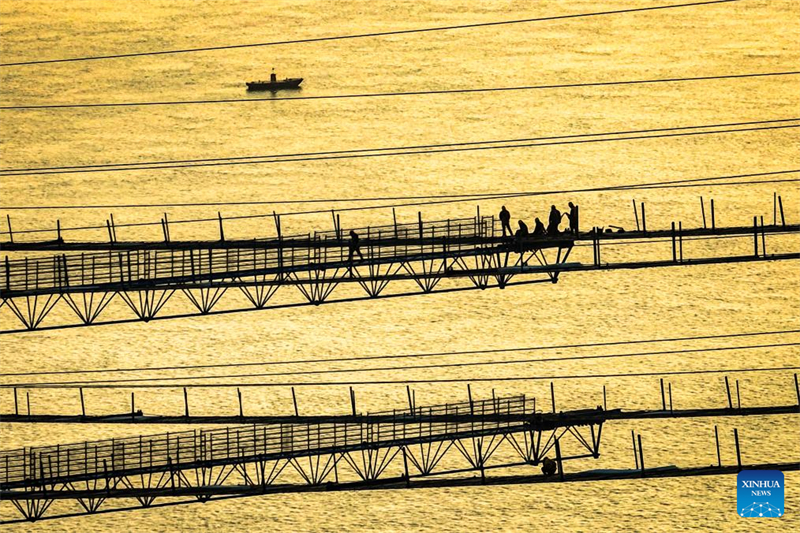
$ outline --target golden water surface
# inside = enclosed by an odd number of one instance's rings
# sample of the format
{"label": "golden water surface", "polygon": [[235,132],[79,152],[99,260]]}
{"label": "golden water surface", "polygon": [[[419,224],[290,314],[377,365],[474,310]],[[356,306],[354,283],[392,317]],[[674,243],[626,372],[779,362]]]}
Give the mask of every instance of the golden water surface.
{"label": "golden water surface", "polygon": [[[203,317],[2,336],[2,372],[231,363],[538,346],[799,328],[796,261],[564,274],[558,283]],[[705,6],[386,37],[0,69],[1,105],[255,98],[245,93],[244,81],[267,77],[274,66],[279,77],[304,77],[302,96],[555,84],[797,70],[800,58],[800,3],[793,0],[748,0]],[[798,116],[798,75],[702,82],[379,98],[0,112],[2,168],[20,168],[273,154],[505,139],[789,118]],[[2,178],[0,206],[291,200],[557,190],[784,170],[798,167],[797,135],[792,129],[663,139],[329,161]],[[576,531],[609,530],[640,531],[787,531],[800,525],[800,476],[786,473],[786,515],[780,519],[738,519],[734,476],[438,489],[275,495],[7,526],[8,531],[294,530],[299,531]],[[9,1],[0,2],[0,62],[272,41],[571,14],[675,3],[667,0],[409,1]],[[629,431],[642,433],[647,465],[701,466],[716,463],[714,425],[720,430],[723,464],[735,462],[732,428],[739,429],[745,463],[800,461],[797,416],[619,422],[605,424],[600,458],[568,462],[567,471],[633,467]],[[782,196],[787,222],[798,223],[800,194],[794,182],[530,197],[505,201],[515,218],[543,217],[551,203],[579,202],[583,225],[636,227],[630,200],[647,203],[647,228],[702,226],[699,196],[716,200],[716,225],[749,225],[756,214],[772,222],[774,191]],[[607,359],[312,375],[235,378],[243,383],[539,376],[787,366],[798,366],[796,346]],[[102,225],[112,211],[117,224],[188,219],[354,206],[338,200],[327,204],[161,208],[10,211],[13,230]],[[797,335],[656,345],[462,355],[381,361],[153,372],[139,377],[340,369],[622,353],[797,341]],[[658,377],[555,381],[558,410],[597,406],[607,386],[609,408],[660,408]],[[2,449],[185,429],[176,426],[0,424]],[[671,377],[675,408],[720,407],[727,403],[721,374]],[[791,373],[736,374],[745,406],[796,402]],[[346,413],[349,407],[347,386],[297,388],[301,413]],[[288,387],[242,389],[246,413],[281,414],[293,411]],[[359,411],[403,408],[407,391],[401,384],[355,386]],[[192,414],[237,413],[237,398],[233,389],[191,390]],[[180,389],[136,390],[136,406],[151,414],[181,414],[184,402]],[[33,413],[79,413],[77,391],[34,389],[30,398]],[[475,382],[473,396],[523,393],[549,401],[549,381]],[[89,414],[126,412],[130,390],[86,390]],[[418,405],[465,400],[465,383],[415,384]],[[686,242],[684,255],[746,254],[753,250],[751,239]],[[604,249],[603,261],[670,257],[669,243]],[[270,218],[226,222],[227,238],[274,235]],[[331,229],[330,214],[282,217],[287,234]],[[341,212],[343,226],[391,224],[391,209]],[[421,207],[425,219],[475,216],[475,201]],[[172,239],[216,238],[215,223],[173,225]],[[160,227],[119,228],[118,239],[159,239]],[[797,237],[769,238],[768,253],[797,249]],[[43,325],[74,321],[67,307],[59,304]],[[130,318],[122,300],[114,300],[102,318]],[[300,302],[301,295],[291,287],[278,290],[275,303]],[[66,240],[105,239],[105,232],[64,232]],[[13,392],[0,388],[0,413],[13,412]],[[0,329],[19,328],[7,306],[0,309]],[[163,312],[189,311],[187,300],[175,295]],[[398,220],[414,222],[419,207],[399,207]],[[245,298],[230,292],[219,309],[243,306]],[[501,201],[482,201],[481,213],[498,212]],[[583,246],[570,260],[591,262],[591,251]],[[75,502],[56,503],[49,513],[74,511]],[[18,518],[8,502],[0,504],[1,519]],[[360,295],[357,287],[342,286],[334,296]],[[399,281],[389,292],[413,289]],[[3,385],[24,379],[4,375]]]}

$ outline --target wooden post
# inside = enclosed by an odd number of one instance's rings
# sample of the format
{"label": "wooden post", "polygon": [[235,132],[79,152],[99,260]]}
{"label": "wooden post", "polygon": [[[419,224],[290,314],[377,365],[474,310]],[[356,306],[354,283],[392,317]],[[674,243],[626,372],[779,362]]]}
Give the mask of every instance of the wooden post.
{"label": "wooden post", "polygon": [[665,411],[666,409],[666,402],[665,397],[664,382],[662,377],[660,380],[661,397],[662,401],[662,410]]}
{"label": "wooden post", "polygon": [[61,220],[57,219],[57,242],[61,243],[63,240],[61,236],[61,226],[60,221]]}
{"label": "wooden post", "polygon": [[633,430],[631,430],[632,445],[634,458],[635,460],[635,467],[638,471],[639,467],[639,464],[638,459],[636,442],[635,435]]}
{"label": "wooden post", "polygon": [[721,467],[721,459],[720,448],[718,431],[718,427],[716,425],[714,426],[715,434],[716,449],[718,460],[718,466]]}
{"label": "wooden post", "polygon": [[777,192],[773,192],[773,226],[777,226]]}
{"label": "wooden post", "polygon": [[[800,406],[800,385],[798,382],[798,377],[796,372],[794,375],[794,380],[796,392],[796,394],[798,401],[798,406]],[[15,399],[16,397],[16,392],[15,394]]]}
{"label": "wooden post", "polygon": [[107,230],[109,238],[109,242],[112,243],[114,242],[113,235],[111,228],[111,226],[109,221],[107,218],[106,222]]}
{"label": "wooden post", "polygon": [[683,264],[683,246],[682,225],[682,221],[679,221],[678,237],[679,239],[679,262]]}
{"label": "wooden post", "polygon": [[239,409],[239,417],[243,417],[243,412],[242,395],[240,390],[241,389],[237,387],[237,394]]}
{"label": "wooden post", "polygon": [[470,414],[474,416],[474,405],[472,396],[471,391],[471,387],[469,383],[468,382],[467,387],[468,397],[470,409]]}
{"label": "wooden post", "polygon": [[396,213],[394,206],[392,209],[393,218],[394,230],[394,238],[397,239],[399,238],[397,222]]}
{"label": "wooden post", "polygon": [[355,395],[354,391],[352,387],[349,388],[351,402],[352,414],[354,417],[357,416],[356,405]]}
{"label": "wooden post", "polygon": [[642,230],[645,234],[647,232],[646,225],[646,213],[645,206],[644,202],[641,203],[642,217]]}
{"label": "wooden post", "polygon": [[640,434],[636,437],[638,437],[638,441],[639,463],[642,477],[644,477],[645,473],[645,466],[643,456],[643,452],[641,435]]}
{"label": "wooden post", "polygon": [[9,236],[10,242],[12,245],[14,243],[13,236],[13,232],[11,223],[10,219],[10,215],[7,214],[7,223]]}
{"label": "wooden post", "polygon": [[564,480],[562,457],[559,442],[559,438],[555,438],[555,443],[556,459],[560,482]]}
{"label": "wooden post", "polygon": [[732,409],[732,402],[730,389],[729,385],[729,381],[727,376],[725,376],[724,381],[725,379],[725,384],[727,395],[728,401],[728,405],[729,409]]}
{"label": "wooden post", "polygon": [[184,401],[185,413],[185,417],[189,417],[189,411],[188,396],[187,389],[185,386],[183,389]]}
{"label": "wooden post", "polygon": [[607,386],[603,385],[603,407],[604,411],[607,410],[607,404],[606,387]]}
{"label": "wooden post", "polygon": [[781,226],[785,226],[784,210],[783,209],[782,200],[781,196],[778,196],[778,203],[780,212],[781,220]]}
{"label": "wooden post", "polygon": [[715,230],[715,206],[713,197],[710,201],[711,213],[711,224],[712,230]]}
{"label": "wooden post", "polygon": [[27,410],[27,414],[29,418],[31,414],[30,403],[30,396],[29,391],[26,391],[26,396]]}
{"label": "wooden post", "polygon": [[296,417],[299,417],[299,410],[294,387],[291,387],[292,398],[293,402],[294,409],[294,413]]}
{"label": "wooden post", "polygon": [[740,450],[739,438],[738,433],[738,429],[734,427],[734,437],[736,450],[737,464],[738,470],[742,469],[741,455]]}
{"label": "wooden post", "polygon": [[116,230],[115,223],[113,215],[113,213],[110,213],[110,225],[113,238],[113,242],[117,242]]}
{"label": "wooden post", "polygon": [[740,395],[739,383],[739,380],[737,378],[736,383],[737,405],[737,409],[741,409]]}
{"label": "wooden post", "polygon": [[556,413],[556,404],[554,394],[554,384],[551,380],[551,393],[552,409],[553,413]]}
{"label": "wooden post", "polygon": [[755,215],[753,218],[753,225],[754,247],[754,257],[759,257],[758,248],[758,231],[757,218]]}
{"label": "wooden post", "polygon": [[410,478],[409,474],[407,456],[406,448],[404,445],[402,448],[404,468],[405,475],[404,475],[406,483],[406,487],[410,487]]}
{"label": "wooden post", "polygon": [[640,231],[638,212],[635,199],[632,200],[637,230],[638,231]]}
{"label": "wooden post", "polygon": [[668,383],[669,406],[670,413],[674,412],[673,411],[672,391],[671,387],[671,383]]}
{"label": "wooden post", "polygon": [[762,215],[760,218],[761,230],[762,252],[764,257],[768,256],[767,255],[766,248],[765,234],[764,223],[764,219]]}
{"label": "wooden post", "polygon": [[[19,416],[18,401],[17,389],[15,386],[14,388],[14,399],[15,411],[15,415]],[[795,374],[795,382],[797,385],[797,379]]]}
{"label": "wooden post", "polygon": [[407,388],[408,403],[409,407],[409,411],[412,416],[414,416],[414,410],[415,412],[414,405],[412,399],[412,395],[409,384],[405,387]]}
{"label": "wooden post", "polygon": [[700,198],[701,205],[701,209],[703,224],[703,228],[707,230],[706,218],[704,206],[704,201],[702,195]]}
{"label": "wooden post", "polygon": [[135,393],[131,391],[131,420],[133,421],[135,417]]}
{"label": "wooden post", "polygon": [[675,227],[675,222],[671,222],[671,233],[672,249],[673,263],[677,262],[677,243]]}
{"label": "wooden post", "polygon": [[79,390],[81,406],[82,417],[86,417],[85,405],[84,398],[83,389],[84,388],[80,387]]}

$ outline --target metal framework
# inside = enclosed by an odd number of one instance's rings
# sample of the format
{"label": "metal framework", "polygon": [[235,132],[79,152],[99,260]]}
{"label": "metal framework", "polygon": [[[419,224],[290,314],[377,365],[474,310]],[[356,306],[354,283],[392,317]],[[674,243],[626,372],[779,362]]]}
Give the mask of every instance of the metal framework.
{"label": "metal framework", "polygon": [[[292,471],[309,487],[348,481],[346,477],[372,483],[402,469],[401,479],[474,471],[484,474],[487,469],[539,464],[549,454],[553,454],[562,475],[562,461],[599,457],[603,421],[594,410],[552,414],[535,413],[533,400],[514,396],[372,414],[370,422],[344,422],[259,424],[42,447],[32,447],[0,452],[0,496],[11,502],[27,521],[40,519],[56,499],[76,500],[84,514],[96,513],[107,499],[134,497],[141,507],[149,507],[157,496],[190,496],[204,502],[221,489],[265,492]],[[497,450],[503,445],[519,459],[513,462],[494,461]],[[561,455],[566,437],[583,452],[570,455]],[[445,455],[461,459],[461,468],[442,468]]]}
{"label": "metal framework", "polygon": [[[800,232],[800,226],[765,226],[678,230],[605,233],[595,230],[578,234],[565,233],[552,237],[529,236],[522,238],[504,237],[495,217],[478,217],[415,223],[354,229],[360,236],[357,247],[338,224],[334,231],[295,236],[260,240],[186,242],[90,243],[17,243],[11,250],[55,250],[88,248],[92,252],[52,254],[48,257],[11,259],[7,255],[0,270],[0,307],[7,306],[25,329],[17,331],[93,325],[117,295],[140,321],[191,315],[159,315],[175,293],[183,294],[198,314],[212,314],[229,289],[239,289],[252,309],[266,309],[276,292],[282,286],[296,286],[306,305],[469,289],[502,288],[519,283],[556,282],[561,272],[655,267],[753,261],[799,259],[800,253],[766,254],[766,234]],[[754,251],[753,255],[687,259],[683,253],[683,238],[753,235]],[[660,261],[638,261],[612,264],[601,260],[600,243],[607,240],[641,243],[672,240],[672,258]],[[62,299],[74,313],[79,323],[41,326],[53,308]],[[567,262],[576,240],[592,242],[593,263]],[[331,299],[334,290],[343,283],[357,284],[365,293],[364,297]],[[385,290],[390,281],[414,281],[417,291],[387,294]],[[440,282],[445,279],[468,279],[471,287],[441,289]],[[526,276],[525,281],[511,281],[518,276]]]}

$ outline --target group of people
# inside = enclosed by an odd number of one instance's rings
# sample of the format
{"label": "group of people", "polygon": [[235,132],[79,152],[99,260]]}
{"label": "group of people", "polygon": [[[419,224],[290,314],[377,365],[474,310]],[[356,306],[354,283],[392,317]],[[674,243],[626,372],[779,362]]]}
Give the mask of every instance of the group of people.
{"label": "group of people", "polygon": [[562,232],[558,229],[563,217],[567,217],[569,222],[569,228],[565,231],[577,235],[579,226],[579,215],[578,206],[569,201],[569,211],[561,212],[557,209],[555,205],[552,205],[548,218],[548,224],[546,228],[539,218],[535,218],[535,224],[533,232],[531,234],[528,227],[523,220],[518,220],[518,228],[515,233],[510,226],[511,215],[504,205],[498,215],[502,226],[503,238],[507,234],[517,238],[526,237],[530,235],[542,237],[548,236],[553,237],[560,235]]}

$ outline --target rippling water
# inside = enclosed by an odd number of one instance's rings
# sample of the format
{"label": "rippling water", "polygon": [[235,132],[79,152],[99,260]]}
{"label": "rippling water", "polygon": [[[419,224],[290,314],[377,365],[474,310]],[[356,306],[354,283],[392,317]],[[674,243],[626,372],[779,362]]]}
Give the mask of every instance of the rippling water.
{"label": "rippling water", "polygon": [[[548,345],[798,328],[798,267],[794,261],[563,275],[560,283],[168,321],[2,336],[2,372],[241,362]],[[269,75],[305,77],[301,96],[507,86],[796,70],[800,53],[800,3],[749,0],[730,4],[382,38],[0,69],[1,105],[245,98],[244,81]],[[0,112],[2,167],[15,168],[236,156],[502,139],[775,119],[799,116],[797,76],[633,86],[367,99],[256,102],[216,105]],[[568,189],[790,169],[798,165],[797,137],[791,129],[710,136],[323,162],[4,178],[0,184],[2,206],[307,199]],[[447,531],[477,530],[542,531],[787,530],[798,523],[798,474],[787,474],[786,516],[779,520],[744,520],[736,517],[734,476],[536,486],[515,486],[272,496],[13,526],[14,531],[290,530]],[[266,41],[567,14],[661,4],[655,1],[349,2],[123,2],[74,0],[0,3],[0,50],[3,62]],[[600,459],[569,462],[567,469],[631,468],[630,429],[642,433],[648,465],[706,465],[716,462],[712,428],[719,425],[725,463],[735,461],[731,428],[739,427],[745,462],[800,460],[797,417],[608,423]],[[662,228],[679,219],[688,228],[702,224],[698,197],[715,198],[718,225],[747,225],[756,214],[771,222],[774,191],[782,196],[788,221],[797,223],[799,193],[794,183],[570,195],[505,201],[515,217],[543,216],[551,203],[580,202],[583,225],[635,226],[630,200],[647,202],[648,227]],[[796,347],[436,370],[439,377],[582,374],[797,365]],[[609,407],[656,408],[661,404],[657,378],[557,381],[559,409],[595,407],[607,385]],[[175,430],[179,427],[0,425],[3,448]],[[110,209],[11,211],[13,230],[103,224]],[[740,374],[742,405],[766,405],[796,401],[790,374]],[[671,378],[676,407],[722,406],[726,402],[721,376]],[[347,387],[299,388],[302,413],[346,412]],[[248,413],[289,413],[293,407],[286,388],[246,388],[243,402]],[[401,407],[406,402],[404,386],[357,386],[356,392],[361,411]],[[143,391],[135,399],[145,413],[180,414],[183,399],[179,390]],[[75,393],[37,389],[31,395],[32,412],[79,412]],[[237,412],[234,391],[190,392],[193,413]],[[475,383],[475,395],[522,393],[547,398],[548,381]],[[128,409],[128,390],[86,392],[89,413],[119,413]],[[464,384],[416,385],[418,404],[465,399]],[[750,241],[686,243],[686,256],[749,251]],[[271,234],[270,220],[251,219],[226,223],[228,238]],[[330,229],[330,215],[284,217],[284,232]],[[608,248],[603,260],[670,256],[669,243],[645,252],[639,247]],[[391,210],[343,212],[343,225],[390,224]],[[423,208],[426,219],[474,216],[475,205],[458,203]],[[115,209],[117,224],[159,220],[164,209]],[[367,379],[423,379],[432,371],[413,369],[352,374]],[[217,225],[174,225],[172,239],[214,237]],[[430,363],[521,359],[520,353],[427,358]],[[618,348],[539,351],[525,358],[632,352]],[[216,216],[216,208],[169,209],[171,220]],[[270,213],[274,206],[223,207],[224,216]],[[120,230],[118,238],[160,238],[159,227]],[[771,239],[768,251],[796,249],[796,236]],[[731,340],[693,343],[695,347],[734,346],[759,342]],[[13,394],[0,389],[0,413],[13,411]],[[16,326],[7,307],[0,309],[0,330]],[[415,221],[417,207],[398,208],[398,220]],[[103,232],[65,233],[67,239],[105,238]],[[289,288],[279,290],[275,302],[299,301]],[[115,301],[106,316],[129,316],[121,302]],[[164,311],[178,312],[188,305],[176,296]],[[482,202],[482,213],[499,211],[499,202]],[[591,261],[589,249],[581,248],[574,260]],[[311,370],[321,365],[298,364],[280,369]],[[68,309],[58,307],[48,322],[67,316]],[[1,504],[2,518],[14,517],[12,506]],[[249,382],[281,381],[280,377],[252,377]],[[308,205],[276,206],[280,210],[306,210]],[[325,368],[356,369],[341,361]],[[241,304],[233,294],[221,306]],[[344,286],[336,295],[357,294]]]}

